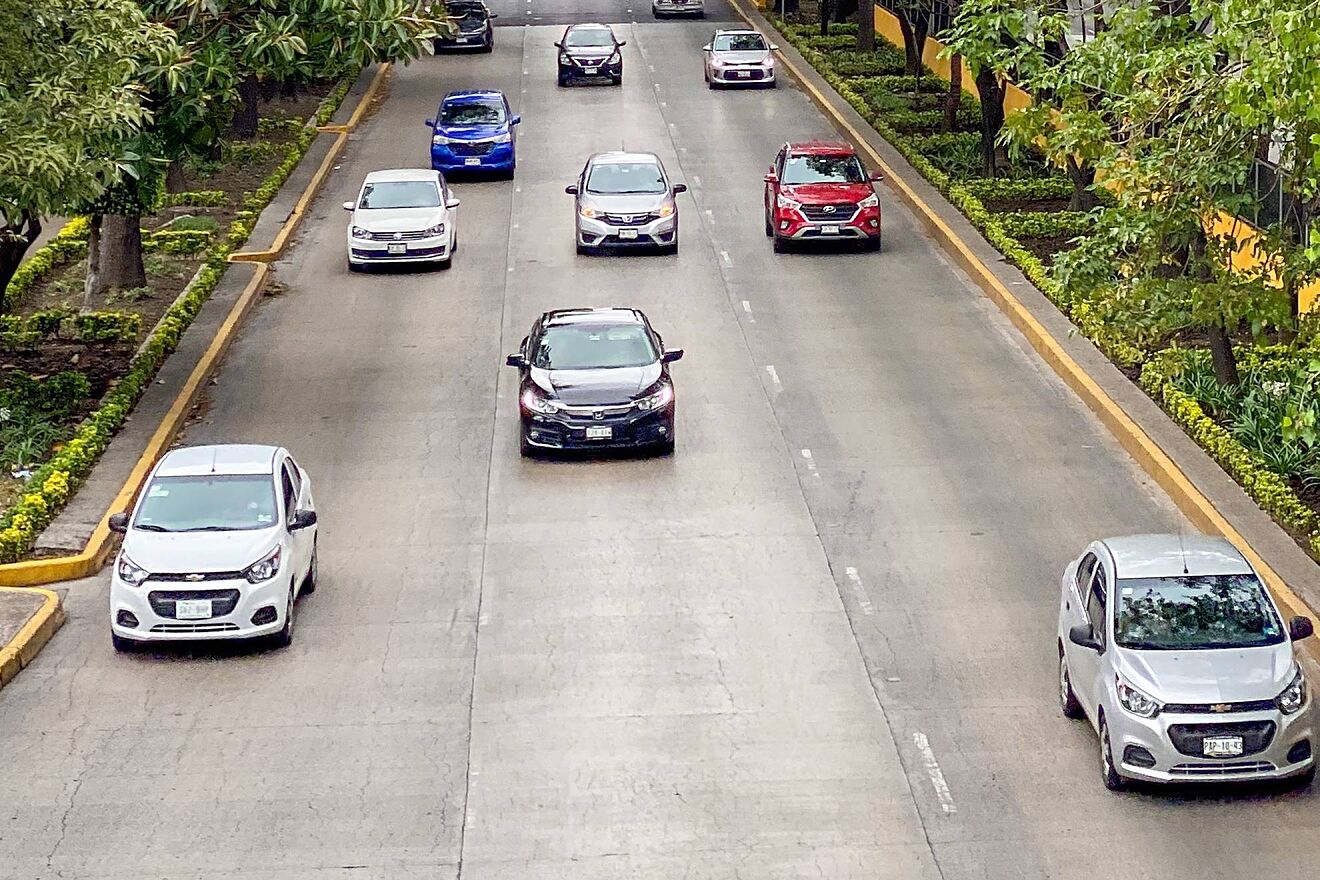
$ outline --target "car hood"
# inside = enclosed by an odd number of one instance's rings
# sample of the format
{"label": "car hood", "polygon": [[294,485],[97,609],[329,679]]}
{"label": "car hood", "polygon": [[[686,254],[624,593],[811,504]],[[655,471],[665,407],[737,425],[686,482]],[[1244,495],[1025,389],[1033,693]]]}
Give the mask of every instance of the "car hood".
{"label": "car hood", "polygon": [[713,53],[715,58],[727,64],[761,64],[770,59],[770,52],[766,50],[755,50],[753,51],[722,51]]}
{"label": "car hood", "polygon": [[279,543],[279,527],[272,527],[267,529],[221,532],[156,533],[132,529],[124,539],[123,550],[136,565],[152,573],[197,573],[221,571],[241,571],[263,557]]}
{"label": "car hood", "polygon": [[585,46],[583,47],[565,47],[563,52],[572,58],[577,59],[586,59],[607,58],[615,53],[616,49],[611,46],[601,47]]}
{"label": "car hood", "polygon": [[1119,673],[1130,683],[1164,703],[1207,703],[1255,701],[1275,698],[1291,681],[1294,674],[1294,661],[1290,643],[1286,641],[1278,645],[1251,648],[1183,651],[1133,650],[1118,647]]}
{"label": "car hood", "polygon": [[371,209],[356,211],[353,216],[354,224],[373,232],[398,232],[422,230],[443,222],[445,218],[445,209],[440,207],[426,208]]}
{"label": "car hood", "polygon": [[850,203],[856,203],[874,194],[874,189],[870,183],[813,183],[815,184],[783,185],[780,192],[787,197],[805,204]]}
{"label": "car hood", "polygon": [[435,130],[438,134],[451,138],[461,140],[481,140],[505,134],[509,131],[508,126],[501,124],[489,124],[487,125],[438,125]]}
{"label": "car hood", "polygon": [[645,213],[656,212],[667,202],[669,197],[663,193],[619,194],[607,194],[587,193],[582,196],[581,204],[609,213]]}
{"label": "car hood", "polygon": [[647,366],[588,370],[548,370],[533,368],[530,372],[532,382],[565,404],[579,406],[620,404],[630,402],[659,379],[663,370],[659,362]]}

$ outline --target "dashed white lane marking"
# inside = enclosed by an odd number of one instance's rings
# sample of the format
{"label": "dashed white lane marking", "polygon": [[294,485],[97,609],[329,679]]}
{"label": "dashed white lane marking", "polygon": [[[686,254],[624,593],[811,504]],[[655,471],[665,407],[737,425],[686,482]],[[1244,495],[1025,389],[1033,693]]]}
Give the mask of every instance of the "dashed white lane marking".
{"label": "dashed white lane marking", "polygon": [[[874,614],[874,609],[868,597],[863,583],[855,567],[845,567],[845,573],[852,591],[863,613],[869,616]],[[808,453],[804,449],[804,454]]]}
{"label": "dashed white lane marking", "polygon": [[667,107],[667,102],[664,101],[660,101],[659,104],[660,107]]}
{"label": "dashed white lane marking", "polygon": [[529,69],[525,69],[524,68],[523,73],[524,76],[529,75]]}
{"label": "dashed white lane marking", "polygon": [[755,323],[755,319],[752,313],[751,303],[747,300],[743,300],[741,304],[744,311],[748,317],[747,319],[749,323]]}
{"label": "dashed white lane marking", "polygon": [[810,449],[804,448],[800,452],[806,463],[807,468],[812,477],[818,479],[820,476],[815,463],[814,458]]}
{"label": "dashed white lane marking", "polygon": [[652,65],[648,65],[648,68],[651,73],[655,73],[655,67]]}
{"label": "dashed white lane marking", "polygon": [[715,225],[715,220],[712,209],[705,209],[706,215],[707,213],[708,221],[711,225]]}
{"label": "dashed white lane marking", "polygon": [[697,175],[692,175],[692,180],[695,187],[699,187],[702,185],[700,177]]}
{"label": "dashed white lane marking", "polygon": [[726,266],[731,266],[732,264],[731,258],[727,251],[722,250],[719,252],[723,262],[724,262]]}
{"label": "dashed white lane marking", "polygon": [[783,390],[782,384],[775,368],[773,365],[767,365],[765,368],[772,382],[774,388],[777,393]]}
{"label": "dashed white lane marking", "polygon": [[946,814],[956,813],[956,806],[949,788],[925,734],[917,730],[913,735],[913,741],[921,755],[923,765],[933,786],[942,810]]}

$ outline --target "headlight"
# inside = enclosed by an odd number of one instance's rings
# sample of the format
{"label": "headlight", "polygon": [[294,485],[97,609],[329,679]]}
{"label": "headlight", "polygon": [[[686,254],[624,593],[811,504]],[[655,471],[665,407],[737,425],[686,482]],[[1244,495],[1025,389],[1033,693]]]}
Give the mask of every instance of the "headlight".
{"label": "headlight", "polygon": [[521,397],[522,406],[528,411],[541,414],[550,414],[558,411],[559,407],[557,403],[539,394],[535,390],[528,388]]}
{"label": "headlight", "polygon": [[121,552],[117,565],[117,572],[120,579],[133,586],[140,586],[149,576],[149,572],[136,565],[126,554]]}
{"label": "headlight", "polygon": [[452,139],[444,135],[438,134],[434,134],[432,140],[433,145],[447,145],[453,142]]}
{"label": "headlight", "polygon": [[1138,717],[1147,718],[1153,718],[1159,713],[1161,706],[1157,701],[1123,682],[1121,678],[1116,678],[1117,691],[1120,702],[1125,709]]}
{"label": "headlight", "polygon": [[714,58],[711,65],[717,69],[720,69],[726,66],[726,62],[718,58]]}
{"label": "headlight", "polygon": [[675,207],[673,203],[669,203],[667,202],[661,206],[658,213],[662,217],[667,217],[672,216],[675,212]]}
{"label": "headlight", "polygon": [[1292,681],[1276,698],[1275,702],[1281,712],[1286,715],[1294,714],[1302,709],[1306,702],[1308,693],[1305,679],[1299,667]]}
{"label": "headlight", "polygon": [[616,50],[609,58],[606,63],[609,64],[616,64],[621,62],[621,57],[620,53]]}
{"label": "headlight", "polygon": [[582,217],[590,219],[597,217],[597,211],[593,208],[589,206],[582,206],[580,209],[580,213]]}
{"label": "headlight", "polygon": [[443,222],[424,230],[424,234],[428,236],[435,236],[442,235],[445,230],[445,226]]}
{"label": "headlight", "polygon": [[858,203],[858,208],[863,208],[878,207],[878,195],[874,194],[864,199]]}
{"label": "headlight", "polygon": [[796,209],[801,207],[801,203],[800,203],[781,194],[776,197],[777,207],[784,208]]}
{"label": "headlight", "polygon": [[558,60],[560,65],[567,65],[571,63],[571,59],[569,55],[565,53],[561,53]]}
{"label": "headlight", "polygon": [[493,138],[493,142],[499,144],[506,143],[510,143],[512,139],[512,136],[510,132],[505,132]]}
{"label": "headlight", "polygon": [[662,385],[657,391],[645,397],[636,400],[635,404],[638,409],[644,411],[653,411],[662,409],[674,399],[673,387],[669,385]]}
{"label": "headlight", "polygon": [[279,573],[281,556],[281,548],[277,547],[264,557],[250,566],[245,570],[244,575],[248,581],[255,584],[270,580]]}
{"label": "headlight", "polygon": [[371,240],[372,235],[369,231],[361,227],[353,226],[351,230],[351,237],[358,239],[364,239]]}

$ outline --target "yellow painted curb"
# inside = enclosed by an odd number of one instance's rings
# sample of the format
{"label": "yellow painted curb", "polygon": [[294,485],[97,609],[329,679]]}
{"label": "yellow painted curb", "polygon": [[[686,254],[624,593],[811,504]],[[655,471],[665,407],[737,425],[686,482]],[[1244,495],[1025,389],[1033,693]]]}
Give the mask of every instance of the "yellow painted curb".
{"label": "yellow painted curb", "polygon": [[0,688],[12,680],[22,668],[29,664],[66,620],[59,597],[56,593],[48,590],[20,589],[12,592],[35,593],[43,595],[43,603],[9,643],[0,648]]}
{"label": "yellow painted curb", "polygon": [[[1019,330],[1034,349],[1095,414],[1148,475],[1157,482],[1184,515],[1200,530],[1222,535],[1235,545],[1260,573],[1287,614],[1316,614],[1284,581],[1155,442],[1100,387],[970,248],[869,145],[864,137],[803,74],[794,63],[780,52],[779,60],[816,102],[880,169],[891,186],[897,191],[942,245]],[[756,26],[737,0],[730,0],[732,6],[749,25]],[[1320,646],[1305,642],[1307,652],[1320,658]]]}

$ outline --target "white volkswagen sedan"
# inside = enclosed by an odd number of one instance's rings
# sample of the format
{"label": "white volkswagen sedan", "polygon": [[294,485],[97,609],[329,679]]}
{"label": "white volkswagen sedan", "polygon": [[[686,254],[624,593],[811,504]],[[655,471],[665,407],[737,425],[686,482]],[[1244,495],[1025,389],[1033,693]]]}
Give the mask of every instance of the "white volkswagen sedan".
{"label": "white volkswagen sedan", "polygon": [[226,638],[268,637],[279,647],[292,642],[295,598],[317,588],[317,519],[309,476],[283,448],[257,445],[215,445],[175,449],[166,454],[151,472],[133,512],[112,515],[109,528],[125,535],[113,568],[110,594],[111,638],[117,651],[131,650],[146,642]]}
{"label": "white volkswagen sedan", "polygon": [[1088,719],[1099,734],[1099,767],[1104,786],[1116,791],[1133,779],[1153,782],[1234,781],[1292,778],[1309,785],[1315,775],[1313,701],[1303,672],[1294,656],[1294,643],[1313,634],[1311,619],[1295,616],[1285,625],[1276,604],[1251,566],[1227,540],[1203,536],[1141,535],[1095,541],[1063,573],[1057,633],[1060,701],[1065,716]]}
{"label": "white volkswagen sedan", "polygon": [[373,265],[392,263],[430,263],[448,269],[458,244],[456,231],[457,209],[460,204],[440,172],[429,169],[377,170],[367,175],[356,200],[343,203],[343,208],[352,215],[347,229],[347,254],[350,271],[361,271]]}

